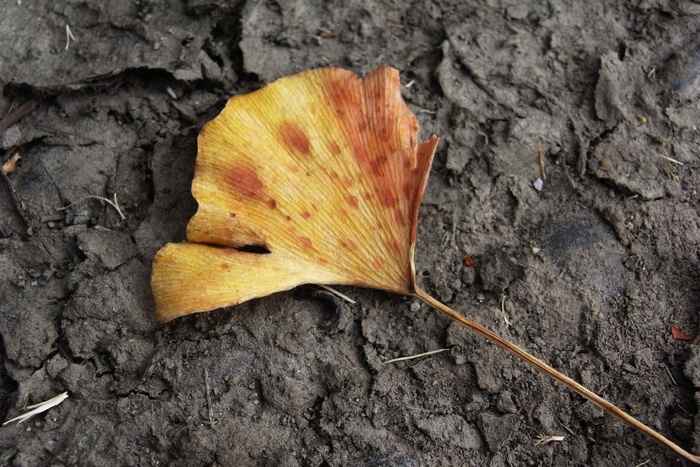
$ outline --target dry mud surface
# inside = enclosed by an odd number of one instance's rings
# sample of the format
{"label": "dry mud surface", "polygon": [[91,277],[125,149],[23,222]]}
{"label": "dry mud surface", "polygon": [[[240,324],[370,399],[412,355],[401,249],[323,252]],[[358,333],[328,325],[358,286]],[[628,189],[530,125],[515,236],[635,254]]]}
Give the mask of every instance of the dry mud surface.
{"label": "dry mud surface", "polygon": [[[693,1],[413,1],[143,1],[117,2],[5,0],[0,17],[0,150],[3,162],[19,151],[18,168],[0,180],[0,413],[7,420],[24,407],[68,390],[67,402],[27,422],[0,427],[0,463],[10,465],[244,465],[360,466],[683,465],[676,457],[509,356],[411,299],[371,290],[341,288],[358,302],[355,306],[318,293],[312,286],[162,325],[155,322],[149,279],[152,256],[165,242],[183,240],[185,225],[197,206],[189,193],[199,128],[218,113],[229,96],[255,89],[278,77],[313,67],[339,66],[364,75],[382,63],[400,69],[404,97],[420,120],[422,137],[442,137],[420,214],[416,261],[420,284],[431,294],[529,350],[687,448],[700,452],[700,345],[671,337],[671,324],[693,337],[698,331],[700,219],[698,215],[700,91],[700,3]],[[451,351],[407,362],[384,364],[383,360],[444,348]],[[95,198],[116,196],[126,219]],[[563,435],[565,441],[535,445],[541,435]],[[541,173],[538,144],[547,174],[539,190],[534,186]],[[67,26],[75,39],[66,44]]]}

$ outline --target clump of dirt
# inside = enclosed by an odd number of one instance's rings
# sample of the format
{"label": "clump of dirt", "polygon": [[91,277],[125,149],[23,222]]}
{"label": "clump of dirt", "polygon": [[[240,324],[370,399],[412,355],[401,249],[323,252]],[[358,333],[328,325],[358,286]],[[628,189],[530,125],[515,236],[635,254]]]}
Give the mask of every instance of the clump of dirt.
{"label": "clump of dirt", "polygon": [[[363,74],[384,63],[401,70],[403,95],[420,120],[423,134],[442,137],[421,211],[417,255],[418,280],[429,292],[551,363],[687,448],[699,452],[700,351],[693,341],[675,340],[668,331],[672,324],[692,336],[698,333],[700,134],[700,6],[693,1],[602,2],[460,2],[287,2],[190,0],[173,4],[166,2],[6,2],[0,20],[0,153],[3,162],[19,152],[19,166],[0,180],[0,401],[5,420],[27,405],[69,391],[68,401],[29,421],[0,428],[0,458],[5,464],[362,465],[671,465],[677,458],[504,353],[410,299],[370,290],[342,289],[359,303],[354,306],[314,292],[284,293],[163,325],[156,324],[148,282],[152,257],[165,242],[181,240],[196,205],[190,194],[198,128],[218,113],[229,96],[251,90],[278,77],[313,67],[338,66]],[[385,364],[384,360],[450,347],[450,351],[415,360]],[[541,436],[563,436],[564,440],[536,445]]]}

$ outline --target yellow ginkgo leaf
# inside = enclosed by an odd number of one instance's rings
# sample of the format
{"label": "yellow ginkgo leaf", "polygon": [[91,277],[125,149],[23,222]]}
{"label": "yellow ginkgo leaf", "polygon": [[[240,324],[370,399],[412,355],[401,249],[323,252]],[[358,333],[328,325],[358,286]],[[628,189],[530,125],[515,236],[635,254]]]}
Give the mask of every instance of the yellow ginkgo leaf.
{"label": "yellow ginkgo leaf", "polygon": [[356,285],[413,295],[468,328],[486,338],[682,456],[697,463],[700,459],[519,347],[437,301],[417,286],[413,261],[418,211],[438,139],[417,143],[418,123],[402,99],[397,71],[383,66],[362,79],[351,72],[333,68],[314,70],[281,79],[253,93],[232,98],[218,117],[205,126],[198,139],[199,149],[192,192],[200,207],[187,228],[187,243],[165,245],[154,258],[152,284],[157,316],[162,323],[187,314],[228,306],[307,283]]}
{"label": "yellow ginkgo leaf", "polygon": [[233,97],[219,116],[204,127],[198,139],[199,149],[192,191],[200,207],[187,228],[188,243],[167,245],[154,259],[153,287],[158,317],[165,322],[182,315],[227,306],[306,283],[347,284],[371,287],[406,294],[415,292],[413,258],[418,209],[438,139],[434,137],[425,143],[417,143],[418,124],[401,97],[398,72],[383,66],[363,79],[342,69],[315,70],[284,78],[251,94]]}

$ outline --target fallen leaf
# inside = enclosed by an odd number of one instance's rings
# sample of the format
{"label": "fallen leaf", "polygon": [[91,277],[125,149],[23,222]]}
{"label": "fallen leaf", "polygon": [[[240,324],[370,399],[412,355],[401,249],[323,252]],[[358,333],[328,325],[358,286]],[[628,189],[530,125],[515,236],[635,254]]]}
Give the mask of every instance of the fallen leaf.
{"label": "fallen leaf", "polygon": [[671,324],[670,330],[672,337],[676,340],[680,340],[687,341],[692,340],[696,337],[687,334],[680,330],[675,326]]}
{"label": "fallen leaf", "polygon": [[398,71],[382,66],[364,78],[337,68],[318,69],[283,78],[252,93],[231,98],[219,116],[204,126],[198,140],[199,147],[192,192],[200,207],[187,227],[187,243],[168,244],[155,255],[151,280],[157,317],[162,323],[192,313],[233,305],[306,283],[358,285],[415,296],[453,320],[484,337],[685,458],[700,463],[700,457],[691,454],[583,386],[507,340],[439,302],[417,286],[413,259],[418,211],[438,140],[435,136],[423,143],[417,143],[418,123],[402,99]]}
{"label": "fallen leaf", "polygon": [[[384,66],[363,79],[342,69],[319,69],[284,78],[253,93],[232,98],[219,117],[205,125],[199,137],[198,155],[192,192],[200,207],[187,228],[187,243],[165,245],[154,260],[152,283],[158,319],[163,322],[188,314],[228,306],[307,283],[359,285],[406,294],[415,292],[413,257],[418,209],[438,139],[417,143],[418,122],[401,98],[398,72]],[[252,245],[269,254],[247,253]]]}

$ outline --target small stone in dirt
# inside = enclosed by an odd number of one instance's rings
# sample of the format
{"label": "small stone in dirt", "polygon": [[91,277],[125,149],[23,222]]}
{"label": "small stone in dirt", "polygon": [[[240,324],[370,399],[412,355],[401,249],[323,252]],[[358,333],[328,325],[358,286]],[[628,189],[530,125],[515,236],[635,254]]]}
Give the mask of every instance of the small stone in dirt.
{"label": "small stone in dirt", "polygon": [[456,365],[464,365],[468,361],[466,357],[459,346],[456,346],[451,348],[450,355],[452,356],[453,360]]}
{"label": "small stone in dirt", "polygon": [[539,192],[540,191],[543,189],[543,183],[544,183],[542,179],[538,177],[533,183],[533,187]]}
{"label": "small stone in dirt", "polygon": [[517,407],[513,401],[511,391],[503,391],[500,395],[497,401],[496,408],[503,414],[514,414],[518,411]]}
{"label": "small stone in dirt", "polygon": [[506,11],[507,16],[511,19],[520,20],[526,18],[528,14],[528,8],[524,5],[515,5],[507,8]]}

